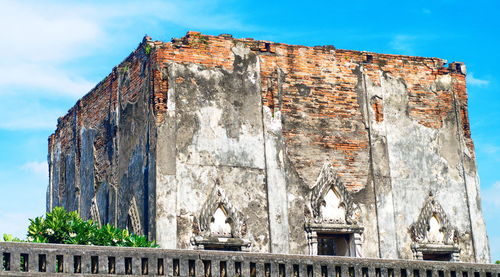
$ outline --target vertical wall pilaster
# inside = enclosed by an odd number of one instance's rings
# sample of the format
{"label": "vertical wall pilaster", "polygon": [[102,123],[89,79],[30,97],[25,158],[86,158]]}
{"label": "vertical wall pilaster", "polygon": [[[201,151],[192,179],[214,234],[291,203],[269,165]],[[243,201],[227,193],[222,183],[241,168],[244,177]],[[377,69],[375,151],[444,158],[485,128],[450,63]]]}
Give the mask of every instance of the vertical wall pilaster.
{"label": "vertical wall pilaster", "polygon": [[270,247],[271,253],[289,253],[289,231],[287,189],[284,161],[284,146],[282,140],[281,117],[279,111],[273,114],[267,106],[263,106],[263,119],[266,163],[267,191],[269,214],[269,225],[271,242]]}
{"label": "vertical wall pilaster", "polygon": [[167,110],[164,115],[164,121],[158,125],[157,130],[156,179],[156,240],[161,247],[173,249],[177,248],[177,192],[176,169],[176,122],[175,99],[173,88],[169,88],[167,96]]}

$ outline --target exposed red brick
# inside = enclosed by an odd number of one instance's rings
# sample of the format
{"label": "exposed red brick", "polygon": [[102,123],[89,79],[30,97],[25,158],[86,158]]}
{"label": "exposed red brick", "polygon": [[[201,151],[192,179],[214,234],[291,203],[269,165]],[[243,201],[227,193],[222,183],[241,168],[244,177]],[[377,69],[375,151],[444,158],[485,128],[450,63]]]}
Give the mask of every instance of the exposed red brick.
{"label": "exposed red brick", "polygon": [[[467,96],[464,75],[444,68],[442,59],[380,54],[348,50],[340,50],[330,46],[309,47],[246,39],[235,39],[228,35],[209,36],[196,32],[189,32],[185,37],[168,42],[151,41],[147,39],[119,66],[101,82],[59,121],[57,132],[49,138],[49,148],[54,148],[53,141],[59,141],[63,149],[69,146],[73,138],[72,119],[77,118],[77,125],[100,129],[104,117],[110,109],[115,109],[119,98],[123,101],[134,102],[142,89],[150,89],[153,109],[158,122],[162,122],[167,108],[168,81],[162,69],[166,63],[194,63],[209,67],[218,67],[228,70],[233,70],[234,56],[231,49],[238,43],[245,44],[260,57],[260,73],[263,105],[269,107],[273,113],[280,111],[288,121],[283,132],[289,155],[296,163],[297,168],[314,166],[320,169],[324,160],[303,159],[298,150],[305,146],[320,147],[325,151],[334,151],[342,153],[331,161],[351,189],[356,189],[364,185],[368,174],[368,134],[365,128],[353,128],[363,122],[356,87],[360,79],[354,72],[362,65],[365,73],[374,85],[381,85],[381,72],[405,81],[409,98],[409,116],[422,125],[431,128],[441,128],[445,117],[454,109],[454,97],[458,99],[461,122],[467,145],[473,154],[473,146],[467,112]],[[439,77],[448,74],[453,78],[453,90],[433,91],[429,88]],[[383,106],[379,98],[370,103],[378,123],[384,121]],[[321,128],[321,120],[340,119],[345,124],[335,129]],[[106,138],[102,137],[95,146],[98,153],[103,155]],[[304,142],[303,137],[309,138],[308,142]]]}

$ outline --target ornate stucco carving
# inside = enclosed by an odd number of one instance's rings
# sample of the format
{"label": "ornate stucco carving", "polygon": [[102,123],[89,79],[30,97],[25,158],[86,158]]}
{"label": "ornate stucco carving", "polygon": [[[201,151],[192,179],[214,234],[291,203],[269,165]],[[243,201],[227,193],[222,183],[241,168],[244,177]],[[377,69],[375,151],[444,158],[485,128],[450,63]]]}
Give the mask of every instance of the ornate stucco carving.
{"label": "ornate stucco carving", "polygon": [[[327,162],[323,167],[312,190],[310,200],[310,205],[312,212],[312,222],[317,223],[355,224],[357,224],[360,214],[359,209],[352,199],[352,197],[335,172],[331,164]],[[325,213],[325,209],[329,204],[327,202],[328,198],[332,198],[335,202],[331,203],[336,205],[337,210],[328,216]]]}
{"label": "ornate stucco carving", "polygon": [[128,213],[128,217],[129,217],[132,229],[131,231],[136,234],[142,234],[142,228],[141,226],[139,213],[137,203],[135,197],[132,197],[129,208]]}
{"label": "ornate stucco carving", "polygon": [[351,256],[362,257],[362,237],[363,227],[357,225],[360,217],[360,209],[354,202],[352,197],[335,172],[334,167],[329,163],[325,163],[311,192],[309,206],[311,212],[306,222],[305,228],[308,235],[309,255],[318,255],[318,233],[352,234],[352,238],[349,243],[350,253]]}
{"label": "ornate stucco carving", "polygon": [[425,244],[435,244],[452,245],[457,242],[458,236],[456,228],[451,225],[441,205],[437,201],[431,193],[426,201],[416,222],[410,226],[409,231],[413,241],[416,243]]}
{"label": "ornate stucco carving", "polygon": [[97,203],[95,196],[92,201],[90,212],[91,217],[92,221],[100,227],[101,227],[102,222],[101,224],[99,209]]}
{"label": "ornate stucco carving", "polygon": [[[216,185],[202,207],[200,214],[197,221],[198,224],[195,224],[195,232],[202,236],[208,237],[225,236],[229,236],[235,238],[243,238],[246,234],[246,223],[241,214],[229,201],[223,189]],[[225,216],[225,224],[228,224],[230,228],[230,234],[226,234],[229,230],[222,226],[215,226],[216,220],[215,216],[221,217]],[[221,211],[224,215],[220,215]]]}

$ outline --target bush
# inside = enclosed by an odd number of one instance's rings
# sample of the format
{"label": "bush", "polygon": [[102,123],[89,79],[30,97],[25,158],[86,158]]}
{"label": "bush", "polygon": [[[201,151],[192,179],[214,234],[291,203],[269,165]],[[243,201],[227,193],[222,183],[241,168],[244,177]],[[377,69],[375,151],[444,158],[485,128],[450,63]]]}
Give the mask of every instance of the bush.
{"label": "bush", "polygon": [[3,240],[6,242],[24,242],[24,241],[9,234],[4,234],[3,236]]}
{"label": "bush", "polygon": [[[27,241],[31,242],[42,243],[72,244],[85,245],[117,246],[136,247],[159,247],[154,241],[150,241],[144,236],[129,233],[128,230],[117,228],[108,224],[105,225],[100,228],[90,220],[83,220],[76,211],[68,212],[62,207],[56,207],[50,212],[46,214],[45,218],[39,217],[30,220],[30,224],[28,228]],[[4,240],[15,241],[15,239],[8,235],[4,235]]]}

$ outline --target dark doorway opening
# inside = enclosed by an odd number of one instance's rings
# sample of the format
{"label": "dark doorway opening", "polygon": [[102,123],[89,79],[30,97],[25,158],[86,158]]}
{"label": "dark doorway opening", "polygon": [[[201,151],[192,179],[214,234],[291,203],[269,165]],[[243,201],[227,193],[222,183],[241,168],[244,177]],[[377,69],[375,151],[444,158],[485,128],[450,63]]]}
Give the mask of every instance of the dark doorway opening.
{"label": "dark doorway opening", "polygon": [[435,253],[429,252],[431,253],[425,253],[424,251],[423,256],[423,260],[436,261],[451,261],[451,253]]}
{"label": "dark doorway opening", "polygon": [[241,251],[241,247],[239,246],[235,246],[217,245],[205,245],[204,248],[204,250],[208,250],[225,251]]}
{"label": "dark doorway opening", "polygon": [[344,256],[351,256],[350,246],[351,234],[324,234],[318,233],[318,255]]}

